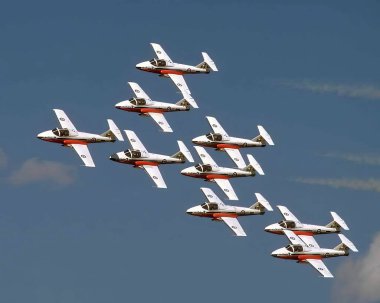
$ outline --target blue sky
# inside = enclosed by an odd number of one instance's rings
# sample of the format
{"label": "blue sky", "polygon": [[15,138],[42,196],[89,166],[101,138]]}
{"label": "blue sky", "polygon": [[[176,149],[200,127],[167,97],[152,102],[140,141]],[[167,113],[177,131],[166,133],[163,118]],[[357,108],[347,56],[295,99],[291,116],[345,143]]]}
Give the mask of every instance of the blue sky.
{"label": "blue sky", "polygon": [[[63,1],[6,1],[0,13],[0,107],[3,143],[0,147],[0,170],[2,198],[0,204],[0,299],[5,302],[116,302],[177,301],[188,302],[213,300],[221,302],[261,300],[272,301],[307,296],[309,302],[379,302],[380,228],[378,223],[380,182],[379,167],[380,161],[379,130],[380,82],[379,1],[327,1],[233,1]],[[336,210],[352,229],[344,234],[359,247],[360,253],[325,261],[336,278],[332,280],[320,279],[312,268],[272,258],[270,252],[288,243],[285,238],[265,233],[262,228],[281,219],[277,210],[264,216],[242,218],[240,222],[248,234],[247,238],[233,237],[225,225],[186,215],[187,208],[205,201],[199,187],[208,186],[222,197],[222,193],[215,185],[182,176],[178,172],[189,165],[163,166],[161,170],[169,189],[157,190],[144,172],[107,160],[110,154],[127,148],[127,142],[89,146],[97,168],[86,169],[72,150],[37,140],[35,134],[58,125],[51,108],[63,108],[79,130],[100,133],[107,129],[106,118],[112,118],[121,129],[133,129],[151,152],[174,154],[178,148],[175,140],[182,139],[190,146],[191,138],[210,131],[205,115],[214,115],[231,135],[251,138],[257,135],[257,124],[263,124],[277,144],[273,147],[249,150],[261,164],[267,175],[231,181],[240,200],[237,205],[250,206],[254,199],[254,192],[261,192],[273,205],[284,204],[306,223],[327,224],[331,219],[328,211]],[[136,70],[134,64],[154,57],[150,42],[160,43],[174,61],[191,64],[201,63],[201,51],[207,51],[219,67],[218,73],[185,77],[200,108],[189,112],[168,114],[167,118],[175,132],[163,135],[151,120],[114,109],[114,104],[132,96],[126,81],[136,81],[153,99],[171,102],[181,99],[170,80]],[[316,238],[321,246],[333,247],[339,242],[336,235]],[[209,150],[218,164],[228,166],[233,164],[227,155]]]}

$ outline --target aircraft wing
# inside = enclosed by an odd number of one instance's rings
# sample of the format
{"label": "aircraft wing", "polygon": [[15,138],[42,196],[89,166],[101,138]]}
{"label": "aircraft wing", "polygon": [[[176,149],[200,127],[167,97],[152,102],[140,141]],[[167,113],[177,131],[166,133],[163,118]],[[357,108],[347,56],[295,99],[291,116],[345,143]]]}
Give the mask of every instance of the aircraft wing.
{"label": "aircraft wing", "polygon": [[239,150],[234,148],[224,148],[224,149],[233,161],[234,161],[238,168],[242,169],[243,168],[247,166]]}
{"label": "aircraft wing", "polygon": [[53,109],[62,128],[66,128],[70,130],[72,132],[77,135],[78,133],[77,129],[75,127],[63,110],[57,109]]}
{"label": "aircraft wing", "polygon": [[87,145],[81,144],[70,144],[74,149],[80,157],[84,163],[86,167],[95,167],[95,165],[92,158],[88,148]]}
{"label": "aircraft wing", "polygon": [[169,56],[166,53],[160,45],[156,43],[151,43],[151,45],[153,48],[156,54],[159,59],[163,59],[168,62],[170,63],[174,63],[173,62]]}
{"label": "aircraft wing", "polygon": [[305,243],[292,231],[288,230],[284,230],[285,235],[286,235],[291,243],[296,245],[300,245],[304,247],[305,247]]}
{"label": "aircraft wing", "polygon": [[315,248],[320,248],[319,244],[316,241],[313,236],[301,235],[299,235],[299,236],[303,242],[308,246],[306,247]]}
{"label": "aircraft wing", "polygon": [[217,203],[219,205],[224,205],[224,204],[214,192],[209,188],[204,188],[202,187],[201,189],[204,194],[209,202],[212,203]]}
{"label": "aircraft wing", "polygon": [[328,278],[332,278],[334,277],[326,266],[322,260],[314,259],[306,259],[305,262],[307,262],[313,266],[323,277]]}
{"label": "aircraft wing", "polygon": [[238,220],[236,218],[226,217],[220,217],[220,219],[224,221],[236,235],[237,236],[247,236],[240,224]]}
{"label": "aircraft wing", "polygon": [[147,101],[153,101],[150,98],[138,84],[134,82],[128,82],[128,83],[133,91],[137,98],[142,98],[146,100]]}
{"label": "aircraft wing", "polygon": [[148,115],[153,118],[153,119],[161,128],[164,132],[173,132],[173,131],[169,124],[162,113],[158,113],[150,112],[146,114]]}
{"label": "aircraft wing", "polygon": [[238,200],[238,198],[231,185],[229,181],[230,180],[224,179],[214,179],[214,180],[227,196],[228,196],[229,200]]}
{"label": "aircraft wing", "polygon": [[213,165],[217,167],[218,166],[208,153],[206,151],[203,147],[198,146],[194,146],[194,147],[199,155],[201,159],[203,164],[208,164]]}
{"label": "aircraft wing", "polygon": [[206,116],[207,119],[210,125],[213,130],[214,133],[218,133],[222,135],[224,138],[228,139],[228,137],[229,137],[227,133],[220,124],[215,117]]}
{"label": "aircraft wing", "polygon": [[198,108],[198,106],[194,99],[191,95],[191,93],[182,75],[172,74],[168,74],[168,75],[181,92],[184,98],[190,103],[193,108]]}
{"label": "aircraft wing", "polygon": [[156,184],[158,188],[167,188],[167,187],[163,178],[158,167],[159,166],[145,165],[140,166],[145,169],[145,170]]}
{"label": "aircraft wing", "polygon": [[140,150],[145,156],[149,155],[149,154],[145,147],[134,132],[134,131],[129,130],[125,130],[125,132],[132,147],[134,149]]}
{"label": "aircraft wing", "polygon": [[301,224],[301,223],[293,213],[291,213],[287,207],[278,205],[277,207],[278,207],[285,220],[290,220]]}

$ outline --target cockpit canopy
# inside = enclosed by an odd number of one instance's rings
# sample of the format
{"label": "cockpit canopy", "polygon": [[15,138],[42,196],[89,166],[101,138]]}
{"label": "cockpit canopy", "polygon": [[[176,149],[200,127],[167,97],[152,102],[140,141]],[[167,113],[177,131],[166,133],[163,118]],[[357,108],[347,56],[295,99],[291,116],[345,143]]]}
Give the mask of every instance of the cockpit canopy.
{"label": "cockpit canopy", "polygon": [[146,105],[146,100],[142,98],[132,98],[128,100],[130,101],[130,103],[134,105],[140,106],[142,105]]}
{"label": "cockpit canopy", "polygon": [[199,164],[195,166],[196,170],[200,171],[201,172],[211,172],[212,170],[212,166],[208,164]]}
{"label": "cockpit canopy", "polygon": [[295,222],[293,221],[285,220],[281,220],[283,221],[278,222],[279,225],[284,228],[295,228],[296,226]]}
{"label": "cockpit canopy", "polygon": [[210,133],[206,135],[206,138],[212,141],[222,141],[222,135],[218,133]]}
{"label": "cockpit canopy", "polygon": [[294,244],[290,244],[286,246],[286,249],[290,252],[302,252],[303,250],[303,246]]}
{"label": "cockpit canopy", "polygon": [[216,203],[206,203],[208,202],[204,203],[200,206],[204,209],[207,210],[218,210],[218,204]]}
{"label": "cockpit canopy", "polygon": [[70,131],[66,128],[56,128],[52,130],[53,134],[60,137],[66,137],[70,136]]}
{"label": "cockpit canopy", "polygon": [[139,150],[135,150],[129,149],[125,151],[124,150],[124,154],[129,158],[141,158],[141,152]]}
{"label": "cockpit canopy", "polygon": [[152,65],[159,67],[165,67],[167,64],[165,60],[161,59],[155,59],[155,58],[149,61]]}

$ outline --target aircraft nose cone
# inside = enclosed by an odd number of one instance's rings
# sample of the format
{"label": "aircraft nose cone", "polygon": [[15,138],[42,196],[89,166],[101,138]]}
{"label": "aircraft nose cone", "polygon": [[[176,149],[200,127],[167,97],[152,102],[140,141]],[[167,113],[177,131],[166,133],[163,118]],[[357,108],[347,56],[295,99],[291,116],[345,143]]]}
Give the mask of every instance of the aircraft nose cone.
{"label": "aircraft nose cone", "polygon": [[137,64],[136,65],[137,70],[138,69],[142,69],[144,64],[143,63],[139,63]]}
{"label": "aircraft nose cone", "polygon": [[119,158],[117,154],[115,153],[116,154],[112,154],[109,158],[110,160],[118,162],[119,160]]}

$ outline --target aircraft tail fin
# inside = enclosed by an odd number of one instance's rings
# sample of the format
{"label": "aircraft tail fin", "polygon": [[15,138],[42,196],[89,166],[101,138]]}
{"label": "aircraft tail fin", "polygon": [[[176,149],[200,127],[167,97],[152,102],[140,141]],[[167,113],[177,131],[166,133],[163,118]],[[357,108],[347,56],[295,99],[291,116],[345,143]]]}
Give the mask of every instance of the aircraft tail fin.
{"label": "aircraft tail fin", "polygon": [[252,209],[256,209],[260,211],[260,214],[264,214],[265,212],[265,210],[272,211],[273,211],[273,209],[268,201],[259,193],[255,193],[257,200],[258,201],[251,206],[249,207]]}
{"label": "aircraft tail fin", "polygon": [[185,162],[186,160],[190,162],[194,162],[194,160],[190,152],[183,142],[179,140],[178,139],[178,144],[180,151],[179,151],[171,157],[176,158],[177,158]]}
{"label": "aircraft tail fin", "polygon": [[263,145],[264,146],[268,144],[269,145],[274,145],[274,143],[271,137],[267,131],[265,130],[263,126],[259,125],[258,124],[259,135],[252,139],[252,141],[259,142],[261,142]]}
{"label": "aircraft tail fin", "polygon": [[333,221],[326,225],[326,227],[335,228],[339,230],[342,228],[345,230],[349,230],[349,228],[343,219],[335,212],[330,212],[333,218]]}
{"label": "aircraft tail fin", "polygon": [[192,105],[185,99],[187,98],[184,98],[182,99],[177,102],[176,101],[176,105],[179,105],[184,106],[188,109],[190,109],[190,105]]}
{"label": "aircraft tail fin", "polygon": [[342,234],[338,234],[339,237],[341,241],[342,242],[333,249],[345,251],[345,252],[348,256],[350,248],[353,252],[358,252],[358,250],[354,244],[346,237]]}
{"label": "aircraft tail fin", "polygon": [[206,52],[202,52],[203,60],[205,60],[196,66],[196,67],[203,68],[209,71],[210,70],[214,71],[214,72],[218,71],[217,67],[216,67],[215,63]]}
{"label": "aircraft tail fin", "polygon": [[113,139],[115,142],[117,138],[120,141],[124,141],[122,134],[120,130],[116,125],[113,120],[109,119],[107,119],[108,124],[110,129],[100,135],[102,136],[109,137]]}
{"label": "aircraft tail fin", "polygon": [[243,169],[247,171],[256,172],[261,175],[264,175],[264,171],[262,169],[260,165],[254,158],[252,155],[248,154],[247,156],[250,164],[244,168]]}

